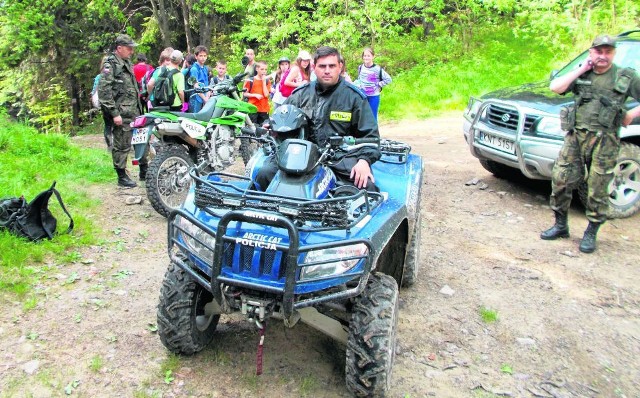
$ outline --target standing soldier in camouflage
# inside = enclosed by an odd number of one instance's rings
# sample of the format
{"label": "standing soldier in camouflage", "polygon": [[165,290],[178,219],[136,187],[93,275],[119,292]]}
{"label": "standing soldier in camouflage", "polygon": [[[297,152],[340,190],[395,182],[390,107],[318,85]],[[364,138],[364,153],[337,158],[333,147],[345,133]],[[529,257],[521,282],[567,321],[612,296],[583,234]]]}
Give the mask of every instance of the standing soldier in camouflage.
{"label": "standing soldier in camouflage", "polygon": [[609,205],[608,187],[612,179],[620,147],[619,128],[630,124],[633,119],[640,116],[640,105],[627,111],[624,104],[629,95],[640,101],[640,78],[632,68],[621,69],[612,63],[616,48],[615,38],[608,35],[599,35],[593,42],[587,58],[578,68],[553,80],[549,88],[560,95],[569,92],[575,93],[575,106],[564,108],[561,112],[562,129],[568,131],[562,148],[553,170],[550,205],[555,214],[556,224],[541,234],[541,239],[550,240],[569,237],[567,214],[572,197],[572,192],[584,179],[585,165],[587,169],[588,196],[586,213],[589,223],[579,247],[582,253],[592,253],[596,248],[596,235],[600,226],[606,221],[606,216]]}
{"label": "standing soldier in camouflage", "polygon": [[[99,85],[99,98],[102,108],[114,121],[112,159],[118,178],[118,185],[127,188],[136,187],[136,183],[129,177],[126,170],[127,156],[131,148],[132,133],[131,122],[143,112],[139,99],[139,90],[130,59],[134,51],[133,47],[137,45],[128,35],[120,34],[116,38],[114,51],[108,55],[102,69],[102,75]],[[147,158],[141,160],[140,169],[140,176],[143,180],[148,167]]]}

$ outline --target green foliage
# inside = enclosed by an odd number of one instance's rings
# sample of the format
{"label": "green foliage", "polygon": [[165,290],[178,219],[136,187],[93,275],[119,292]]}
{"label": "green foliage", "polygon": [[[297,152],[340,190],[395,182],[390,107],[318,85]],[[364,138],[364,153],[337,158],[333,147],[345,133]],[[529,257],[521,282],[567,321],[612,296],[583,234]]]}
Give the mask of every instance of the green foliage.
{"label": "green foliage", "polygon": [[[74,253],[78,247],[95,242],[96,234],[95,227],[90,215],[90,209],[98,204],[86,193],[85,186],[112,179],[111,161],[105,151],[82,149],[72,144],[67,136],[58,134],[41,135],[34,128],[8,121],[6,115],[0,114],[0,162],[3,171],[0,175],[0,197],[23,196],[28,200],[49,187],[54,179],[75,222],[75,228],[72,235],[65,234],[57,236],[54,240],[32,243],[12,235],[5,231],[0,232],[0,247],[4,248],[0,261],[0,292],[7,291],[25,298],[31,291],[32,284],[42,275],[46,262],[52,259],[59,261],[73,261],[77,257]],[[52,199],[50,203],[50,209],[59,221],[59,228],[63,229],[67,219],[56,200]]]}
{"label": "green foliage", "polygon": [[[465,79],[487,80],[478,87],[494,86],[490,78],[478,77],[482,72],[498,73],[508,84],[535,74],[537,79],[547,74],[549,60],[560,62],[576,48],[584,48],[598,32],[616,33],[635,27],[640,16],[640,3],[627,0],[613,0],[606,2],[586,2],[550,0],[431,0],[363,0],[355,2],[276,0],[175,0],[156,2],[95,0],[88,3],[80,0],[27,0],[3,4],[0,11],[0,102],[12,109],[11,114],[26,117],[39,128],[48,132],[71,132],[70,124],[79,122],[81,112],[89,107],[89,91],[101,57],[111,44],[116,33],[127,32],[141,44],[137,49],[153,60],[162,48],[169,45],[182,49],[186,48],[185,30],[192,36],[191,46],[202,43],[211,47],[212,60],[222,58],[229,60],[231,72],[246,46],[256,49],[260,58],[271,60],[273,67],[279,55],[295,56],[300,48],[311,50],[321,45],[335,45],[347,55],[347,65],[353,69],[360,62],[359,53],[363,46],[374,46],[381,55],[379,60],[393,75],[400,89],[387,88],[381,110],[382,116],[395,119],[407,114],[423,117],[435,111],[460,107],[467,96]],[[491,44],[503,50],[516,37],[519,45],[532,43],[532,57],[523,59],[524,49],[507,54],[500,64],[522,65],[524,72],[490,69],[492,63],[485,53],[492,52]],[[428,81],[426,96],[406,95],[416,90],[402,79]],[[404,95],[415,102],[421,97],[424,103],[411,102],[401,108],[408,109],[404,113],[396,106]],[[506,26],[511,36],[506,43],[491,39],[489,32],[496,32],[495,39],[504,38]],[[454,89],[451,97],[446,99],[445,84]],[[463,57],[467,60],[456,67],[448,65]],[[81,106],[71,111],[73,100]],[[542,73],[537,67],[545,63]]]}
{"label": "green foliage", "polygon": [[[406,52],[399,53],[396,47],[388,49],[399,55],[385,58],[390,60],[391,68],[382,62],[390,72],[396,69],[405,70],[392,75],[393,83],[383,91],[380,110],[383,120],[407,118],[424,118],[439,112],[451,110],[462,110],[467,103],[470,96],[477,96],[499,88],[542,80],[548,77],[554,57],[551,49],[539,43],[514,36],[509,26],[498,30],[478,31],[476,45],[465,51],[462,44],[441,37],[426,43],[411,43]],[[420,63],[409,69],[403,68],[402,63],[406,62],[407,52],[418,52],[424,55]],[[387,48],[383,47],[380,52],[386,53]]]}

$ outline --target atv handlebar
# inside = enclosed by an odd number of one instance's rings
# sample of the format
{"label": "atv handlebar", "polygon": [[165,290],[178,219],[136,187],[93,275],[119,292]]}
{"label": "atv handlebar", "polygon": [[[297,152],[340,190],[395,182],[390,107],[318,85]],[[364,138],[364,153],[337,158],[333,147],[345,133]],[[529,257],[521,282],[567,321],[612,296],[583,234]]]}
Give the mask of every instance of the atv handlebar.
{"label": "atv handlebar", "polygon": [[348,136],[342,137],[338,136],[339,146],[343,143],[347,145],[371,144],[379,144],[380,140],[380,139],[376,137],[372,137],[356,138],[352,136]]}

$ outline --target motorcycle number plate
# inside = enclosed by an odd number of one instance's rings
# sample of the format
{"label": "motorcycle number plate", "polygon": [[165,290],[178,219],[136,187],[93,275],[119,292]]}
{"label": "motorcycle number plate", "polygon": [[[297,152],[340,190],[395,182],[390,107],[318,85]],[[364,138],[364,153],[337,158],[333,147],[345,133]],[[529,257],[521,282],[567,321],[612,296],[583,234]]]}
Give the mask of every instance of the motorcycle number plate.
{"label": "motorcycle number plate", "polygon": [[148,127],[145,127],[141,128],[134,128],[132,131],[132,138],[131,143],[132,145],[139,144],[144,144],[148,141],[147,140]]}
{"label": "motorcycle number plate", "polygon": [[188,135],[194,138],[200,137],[204,135],[206,131],[206,127],[188,119],[182,119],[180,123],[181,126]]}

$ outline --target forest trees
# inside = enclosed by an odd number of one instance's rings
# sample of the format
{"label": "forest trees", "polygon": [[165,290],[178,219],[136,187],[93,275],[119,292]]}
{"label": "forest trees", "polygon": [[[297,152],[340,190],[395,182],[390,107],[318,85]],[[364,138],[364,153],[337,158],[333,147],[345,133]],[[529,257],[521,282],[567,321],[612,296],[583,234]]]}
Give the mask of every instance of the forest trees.
{"label": "forest trees", "polygon": [[[448,56],[457,56],[474,43],[474,31],[508,24],[519,34],[544,41],[554,47],[573,46],[601,31],[616,32],[639,25],[640,2],[628,0],[593,0],[586,2],[574,0],[261,0],[93,0],[89,2],[78,0],[22,0],[0,2],[0,101],[11,113],[30,120],[46,131],[71,132],[71,126],[80,123],[89,103],[88,95],[94,77],[99,71],[100,61],[118,32],[126,32],[141,44],[137,50],[149,54],[152,61],[166,45],[188,51],[200,44],[208,46],[216,57],[239,57],[245,47],[254,47],[263,58],[276,57],[281,53],[293,54],[300,48],[311,49],[323,44],[333,45],[354,54],[364,45],[384,46],[388,43],[398,43],[446,39]],[[404,55],[403,68],[422,62],[420,50]]]}

